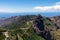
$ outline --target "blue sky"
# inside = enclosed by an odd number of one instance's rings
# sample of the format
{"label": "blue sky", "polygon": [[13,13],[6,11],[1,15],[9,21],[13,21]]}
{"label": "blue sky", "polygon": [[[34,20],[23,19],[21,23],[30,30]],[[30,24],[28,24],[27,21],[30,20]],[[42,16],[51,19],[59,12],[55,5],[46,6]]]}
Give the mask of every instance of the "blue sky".
{"label": "blue sky", "polygon": [[0,14],[3,13],[17,13],[30,12],[60,12],[60,0],[0,0]]}

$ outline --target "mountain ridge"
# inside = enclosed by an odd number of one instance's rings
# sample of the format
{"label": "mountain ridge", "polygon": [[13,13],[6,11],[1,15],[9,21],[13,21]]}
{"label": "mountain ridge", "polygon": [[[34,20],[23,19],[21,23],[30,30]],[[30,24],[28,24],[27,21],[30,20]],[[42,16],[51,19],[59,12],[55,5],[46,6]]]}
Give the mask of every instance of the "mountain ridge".
{"label": "mountain ridge", "polygon": [[[60,33],[59,29],[60,30],[60,27],[59,24],[60,24],[60,16],[54,16],[54,17],[45,17],[40,15],[40,14],[37,16],[36,15],[15,16],[4,20],[5,21],[5,23],[3,22],[4,24],[1,26],[2,29],[0,29],[1,30],[3,31],[3,29],[5,29],[4,31],[8,31],[9,32],[9,35],[11,35],[9,36],[10,38],[12,37],[12,39],[11,40],[14,40],[14,38],[16,39],[16,37],[18,37],[18,39],[20,39],[21,40],[22,39],[22,40],[30,40],[31,39],[31,40],[60,40],[59,36],[60,36],[59,32]],[[18,35],[21,37],[18,37]],[[37,39],[35,39],[37,37]],[[53,34],[55,34],[53,35]],[[12,36],[10,37],[10,36]],[[1,24],[0,25],[1,25]],[[21,39],[20,39],[21,38]],[[57,39],[58,38],[58,39]]]}

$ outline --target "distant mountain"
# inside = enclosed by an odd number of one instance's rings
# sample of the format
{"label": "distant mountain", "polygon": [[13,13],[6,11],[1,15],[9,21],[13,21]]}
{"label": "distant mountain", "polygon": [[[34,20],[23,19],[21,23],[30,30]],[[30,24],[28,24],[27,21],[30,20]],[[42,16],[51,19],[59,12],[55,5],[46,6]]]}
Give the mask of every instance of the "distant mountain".
{"label": "distant mountain", "polygon": [[[11,25],[9,26],[11,27],[16,24],[17,24],[21,21],[22,22],[30,20],[34,17],[36,16],[34,15],[26,15],[24,16],[16,16],[4,19],[1,19],[0,23],[0,27],[8,27],[6,26],[10,27],[7,25]],[[13,25],[12,26],[12,24],[13,24]]]}
{"label": "distant mountain", "polygon": [[5,20],[5,19],[6,18],[2,17],[1,16],[0,21]]}
{"label": "distant mountain", "polygon": [[0,20],[0,24],[2,24],[5,19],[6,18],[2,18],[1,16]]}
{"label": "distant mountain", "polygon": [[0,13],[0,17],[4,17],[8,18],[12,16],[18,16],[29,15],[36,15],[41,14],[43,16],[47,17],[58,16],[60,15],[60,12],[24,12],[22,13]]}

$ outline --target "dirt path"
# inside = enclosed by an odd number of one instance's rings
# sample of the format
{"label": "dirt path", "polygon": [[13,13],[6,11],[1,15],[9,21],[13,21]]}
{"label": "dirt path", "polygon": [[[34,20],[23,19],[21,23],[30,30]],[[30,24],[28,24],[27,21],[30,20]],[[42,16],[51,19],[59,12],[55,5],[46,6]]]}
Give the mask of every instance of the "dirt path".
{"label": "dirt path", "polygon": [[27,30],[31,27],[26,27],[28,28],[19,28],[22,30]]}

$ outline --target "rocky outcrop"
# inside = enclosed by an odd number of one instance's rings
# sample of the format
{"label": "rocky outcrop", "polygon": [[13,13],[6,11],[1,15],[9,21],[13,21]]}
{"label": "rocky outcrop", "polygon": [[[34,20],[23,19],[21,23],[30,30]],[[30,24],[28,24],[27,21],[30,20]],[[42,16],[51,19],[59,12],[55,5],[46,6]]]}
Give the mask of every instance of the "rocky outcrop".
{"label": "rocky outcrop", "polygon": [[56,29],[60,29],[60,16],[55,16],[50,18],[55,24]]}
{"label": "rocky outcrop", "polygon": [[44,19],[41,15],[38,15],[35,20],[32,27],[33,27],[33,28],[36,33],[37,34],[46,39],[47,40],[53,40],[53,38],[51,34],[50,30],[46,29],[45,30]]}
{"label": "rocky outcrop", "polygon": [[39,30],[43,31],[44,30],[44,26],[43,17],[40,15],[38,15],[35,20],[34,22],[35,26],[36,26],[40,29]]}
{"label": "rocky outcrop", "polygon": [[3,35],[5,35],[5,40],[10,40],[8,33],[9,32],[3,32]]}

